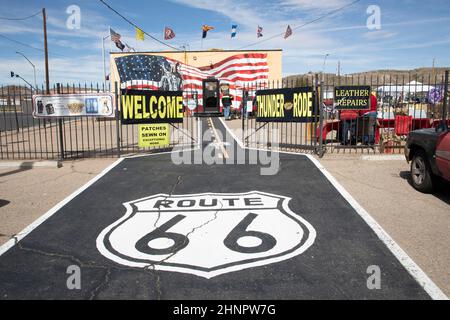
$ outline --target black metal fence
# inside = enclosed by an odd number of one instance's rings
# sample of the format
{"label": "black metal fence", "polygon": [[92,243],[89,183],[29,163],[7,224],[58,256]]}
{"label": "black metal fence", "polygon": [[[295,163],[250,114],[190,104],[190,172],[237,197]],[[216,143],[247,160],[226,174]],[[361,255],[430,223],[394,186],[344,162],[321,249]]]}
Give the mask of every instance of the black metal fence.
{"label": "black metal fence", "polygon": [[[402,76],[376,75],[342,76],[310,74],[299,77],[289,77],[282,80],[239,88],[239,96],[234,98],[241,103],[241,108],[233,110],[233,127],[242,129],[242,140],[247,147],[269,147],[284,151],[297,152],[314,152],[322,156],[325,152],[346,153],[354,152],[373,153],[401,153],[409,130],[437,127],[443,119],[450,125],[449,110],[444,110],[444,101],[446,82],[442,72],[433,76],[413,74]],[[44,89],[33,90],[33,88],[20,86],[1,86],[0,91],[0,159],[68,159],[90,157],[115,157],[156,151],[162,148],[140,148],[138,144],[137,125],[121,125],[118,114],[114,118],[71,117],[36,119],[32,117],[32,94],[44,94]],[[310,122],[256,122],[258,107],[254,102],[256,91],[263,89],[296,88],[310,86],[314,93],[314,115]],[[359,110],[344,116],[344,112],[336,109],[334,98],[334,87],[347,85],[369,85],[376,99],[376,106],[372,112]],[[187,112],[183,124],[171,125],[171,139],[167,150],[177,145],[189,147],[198,143],[198,120]],[[97,84],[66,84],[53,86],[50,92],[64,94],[77,93],[110,92],[112,88]]]}
{"label": "black metal fence", "polygon": [[[253,88],[264,89],[295,88],[301,86],[309,86],[313,88],[315,94],[314,108],[319,111],[319,115],[314,117],[311,122],[306,123],[286,122],[257,122],[257,105],[245,118],[245,112],[238,112],[243,114],[242,121],[243,141],[247,147],[259,147],[261,140],[268,141],[269,145],[277,145],[278,150],[296,152],[314,151],[321,155],[326,152],[345,153],[402,153],[407,134],[413,130],[438,127],[443,120],[450,126],[448,95],[445,95],[446,82],[444,74],[433,76],[423,76],[415,74],[409,74],[401,77],[395,76],[391,77],[383,75],[335,76],[318,74],[287,78],[282,81],[272,81],[262,87],[258,85],[242,89],[249,92],[249,99],[253,99],[254,93]],[[334,90],[336,86],[366,86],[370,86],[375,100],[372,110],[338,110],[334,98]],[[444,96],[447,96],[446,111],[444,107]]]}
{"label": "black metal fence", "polygon": [[[278,81],[271,81],[267,83],[257,83],[252,86],[246,86],[241,88],[242,96],[241,100],[245,109],[241,108],[238,113],[242,123],[241,127],[243,143],[248,147],[253,148],[267,147],[272,149],[276,148],[281,151],[300,152],[310,152],[317,151],[319,146],[319,141],[316,135],[317,129],[320,125],[319,107],[320,103],[320,87],[317,75],[312,77],[306,76],[293,79],[285,79]],[[313,116],[309,122],[273,122],[257,121],[258,109],[258,105],[256,101],[256,91],[263,90],[295,88],[300,87],[309,87],[313,92]],[[251,103],[251,107],[247,104]]]}
{"label": "black metal fence", "polygon": [[[138,125],[122,125],[117,114],[115,118],[69,117],[38,119],[32,117],[32,95],[45,93],[45,89],[34,90],[30,87],[16,86],[1,86],[0,91],[0,159],[61,159],[110,157],[160,151],[161,147],[143,148],[138,147],[137,133]],[[197,120],[192,117],[186,117],[183,123],[170,126],[170,144],[163,149],[170,149],[176,146],[189,146],[197,143]],[[76,93],[110,92],[110,87],[97,84],[69,84],[61,85],[57,84],[51,89],[51,93],[69,94]]]}

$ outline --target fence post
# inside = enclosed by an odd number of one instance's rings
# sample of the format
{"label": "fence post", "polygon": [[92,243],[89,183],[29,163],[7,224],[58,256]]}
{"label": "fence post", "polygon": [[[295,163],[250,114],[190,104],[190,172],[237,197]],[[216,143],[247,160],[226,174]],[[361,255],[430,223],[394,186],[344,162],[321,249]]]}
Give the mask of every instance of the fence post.
{"label": "fence post", "polygon": [[318,87],[319,91],[319,101],[318,105],[319,117],[319,146],[318,155],[321,159],[323,157],[325,150],[324,152],[323,143],[323,122],[324,118],[323,111],[324,113],[323,102],[324,91],[323,88],[323,80],[320,80]]}
{"label": "fence post", "polygon": [[[64,151],[63,132],[62,127],[62,119],[60,116],[58,119],[59,143],[60,147],[60,157],[62,161],[65,158]],[[61,92],[60,83],[57,83],[57,94],[60,94]]]}
{"label": "fence post", "polygon": [[448,78],[449,74],[449,70],[446,70],[445,72],[444,85],[444,94],[443,107],[442,118],[443,122],[447,127],[447,110],[448,88],[448,83],[449,79]]}
{"label": "fence post", "polygon": [[116,129],[116,133],[117,153],[117,157],[120,158],[121,154],[120,145],[121,141],[120,140],[120,127],[119,129],[120,124],[119,105],[118,93],[118,89],[117,82],[114,82],[114,89],[115,101],[115,105]]}
{"label": "fence post", "polygon": [[244,132],[245,126],[244,119],[244,115],[246,115],[246,100],[244,103],[245,91],[245,85],[243,85],[242,96],[241,105],[242,103],[241,114],[242,125],[241,128],[242,129],[241,136],[242,134],[241,140],[244,146]]}

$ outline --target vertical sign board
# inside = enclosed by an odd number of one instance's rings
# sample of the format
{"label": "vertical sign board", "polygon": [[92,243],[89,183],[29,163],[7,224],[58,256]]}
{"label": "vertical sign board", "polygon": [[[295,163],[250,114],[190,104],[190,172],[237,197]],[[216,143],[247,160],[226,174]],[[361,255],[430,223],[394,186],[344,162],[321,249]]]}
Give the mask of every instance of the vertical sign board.
{"label": "vertical sign board", "polygon": [[142,124],[165,123],[182,123],[184,114],[183,105],[183,100],[182,91],[162,91],[126,89],[121,91],[121,123],[126,125],[129,124]]}
{"label": "vertical sign board", "polygon": [[278,89],[260,90],[256,91],[257,111],[257,122],[314,122],[318,117],[318,112],[314,105],[315,97],[313,87],[299,87],[297,88],[288,88]]}
{"label": "vertical sign board", "polygon": [[370,102],[371,86],[336,86],[334,92],[335,109],[340,110],[366,110],[370,109]]}
{"label": "vertical sign board", "polygon": [[138,146],[142,148],[151,147],[158,147],[169,146],[170,142],[170,135],[169,124],[140,124],[138,127]]}

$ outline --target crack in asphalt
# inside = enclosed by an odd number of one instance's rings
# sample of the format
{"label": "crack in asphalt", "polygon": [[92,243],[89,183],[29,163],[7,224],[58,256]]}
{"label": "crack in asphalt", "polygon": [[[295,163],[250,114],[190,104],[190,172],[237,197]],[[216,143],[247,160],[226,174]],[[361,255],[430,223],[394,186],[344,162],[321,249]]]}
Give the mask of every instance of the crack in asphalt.
{"label": "crack in asphalt", "polygon": [[[223,208],[223,204],[220,200],[219,202],[221,206],[221,207],[217,209],[214,213],[214,217],[200,225],[193,228],[185,235],[185,240],[177,247],[176,247],[174,252],[168,256],[157,263],[150,264],[146,267],[145,267],[147,270],[151,270],[156,271],[156,266],[159,265],[163,263],[174,256],[179,252],[185,247],[187,241],[189,240],[189,236],[199,229],[207,225],[217,219],[218,216],[218,212]],[[162,293],[161,288],[161,282],[159,274],[157,274],[156,285],[156,289],[158,294],[157,299],[157,300],[161,300]]]}
{"label": "crack in asphalt", "polygon": [[89,300],[94,300],[101,291],[101,288],[107,285],[110,279],[111,271],[112,273],[111,268],[107,268],[106,271],[104,278],[104,280],[96,287],[92,290],[91,289]]}
{"label": "crack in asphalt", "polygon": [[89,300],[93,300],[102,292],[101,289],[107,285],[111,279],[110,278],[112,271],[130,271],[142,273],[149,274],[153,277],[157,275],[148,272],[143,268],[130,267],[122,266],[110,266],[98,264],[94,262],[85,262],[71,254],[63,254],[45,251],[24,246],[15,238],[16,243],[18,248],[23,251],[46,256],[49,257],[69,260],[81,268],[90,269],[98,269],[106,271],[105,275],[102,281],[94,288],[88,292]]}

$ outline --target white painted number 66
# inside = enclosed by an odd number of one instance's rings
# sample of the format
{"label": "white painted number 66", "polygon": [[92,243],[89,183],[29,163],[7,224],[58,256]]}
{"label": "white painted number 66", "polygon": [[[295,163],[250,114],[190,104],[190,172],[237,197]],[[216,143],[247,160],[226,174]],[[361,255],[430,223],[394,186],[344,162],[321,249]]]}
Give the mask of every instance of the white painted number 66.
{"label": "white painted number 66", "polygon": [[220,194],[209,193],[188,195],[171,195],[161,194],[125,203],[127,211],[124,216],[103,230],[97,239],[97,248],[106,257],[116,262],[127,266],[188,273],[208,278],[230,272],[268,264],[291,258],[303,252],[314,242],[316,233],[313,227],[304,219],[291,211],[287,206],[290,198],[256,191],[246,193]]}

